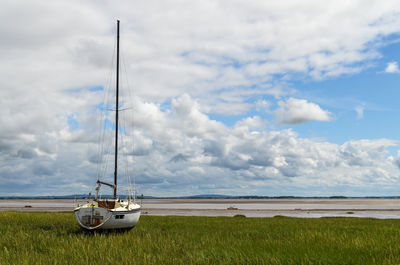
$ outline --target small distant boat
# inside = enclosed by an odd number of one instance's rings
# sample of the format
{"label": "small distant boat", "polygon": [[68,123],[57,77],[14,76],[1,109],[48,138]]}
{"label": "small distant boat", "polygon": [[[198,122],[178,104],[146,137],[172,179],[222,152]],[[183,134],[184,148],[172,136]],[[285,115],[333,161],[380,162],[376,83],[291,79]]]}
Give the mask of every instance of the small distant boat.
{"label": "small distant boat", "polygon": [[[124,200],[117,198],[117,178],[118,144],[118,114],[121,109],[119,109],[119,29],[119,19],[117,22],[117,43],[116,84],[115,135],[115,148],[114,159],[115,163],[114,168],[114,183],[112,184],[97,180],[96,195],[94,199],[83,205],[76,207],[74,210],[75,217],[78,224],[83,228],[87,230],[114,229],[122,229],[127,230],[135,227],[139,220],[141,207],[140,205],[136,203],[136,196],[128,196],[128,198]],[[113,190],[113,199],[105,199],[99,198],[98,194],[102,185],[110,186]]]}

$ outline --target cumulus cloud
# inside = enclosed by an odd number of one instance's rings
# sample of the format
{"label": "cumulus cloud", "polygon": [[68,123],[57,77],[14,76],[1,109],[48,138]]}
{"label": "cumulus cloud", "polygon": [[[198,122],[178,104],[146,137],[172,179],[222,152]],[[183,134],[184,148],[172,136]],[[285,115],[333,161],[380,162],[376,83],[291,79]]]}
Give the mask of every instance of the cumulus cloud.
{"label": "cumulus cloud", "polygon": [[259,116],[255,116],[253,117],[249,117],[239,121],[234,125],[235,128],[239,128],[241,127],[246,129],[247,130],[255,129],[259,129],[263,130],[264,129],[266,125],[266,121],[263,121]]}
{"label": "cumulus cloud", "polygon": [[[398,144],[390,139],[349,141],[341,145],[301,138],[292,130],[272,131],[266,130],[264,121],[259,117],[244,118],[231,127],[211,119],[201,111],[197,101],[186,94],[173,99],[170,109],[161,110],[160,105],[135,97],[134,124],[123,124],[128,137],[122,142],[134,146],[133,150],[121,148],[121,153],[134,167],[136,179],[142,193],[157,195],[190,194],[213,192],[231,194],[265,193],[271,185],[279,189],[287,185],[304,189],[304,185],[324,185],[332,187],[343,185],[354,186],[364,186],[373,183],[381,185],[391,185],[398,173],[398,159],[389,159],[388,147]],[[75,137],[82,137],[80,130],[69,130],[66,125],[59,133],[49,134],[45,138],[52,146],[41,147],[41,142],[35,137],[24,136],[22,141],[2,142],[0,152],[2,163],[0,170],[2,193],[14,193],[29,186],[31,194],[59,193],[62,188],[66,192],[85,192],[93,185],[97,170],[105,165],[91,158],[97,154],[97,141],[88,139],[77,141]],[[112,172],[101,177],[112,179]],[[113,130],[109,128],[108,133],[112,136]],[[108,152],[104,151],[104,158],[108,157]],[[46,187],[40,184],[46,179]],[[120,166],[124,168],[123,158]],[[241,189],[246,186],[246,190]]]}
{"label": "cumulus cloud", "polygon": [[386,73],[400,73],[400,70],[397,62],[393,61],[394,62],[389,62],[387,65],[387,66],[385,70]]}
{"label": "cumulus cloud", "polygon": [[331,121],[331,114],[327,111],[321,109],[317,104],[301,99],[290,98],[285,101],[278,101],[279,108],[274,111],[276,118],[280,120],[280,122],[288,124],[296,124],[311,121]]}
{"label": "cumulus cloud", "polygon": [[[135,98],[126,106],[135,108],[133,123],[126,124],[126,131],[134,142],[133,148],[121,150],[134,165],[137,179],[144,193],[157,195],[194,193],[268,193],[268,187],[284,190],[286,186],[301,187],[312,185],[357,185],[382,180],[382,185],[389,184],[398,173],[394,162],[386,158],[386,149],[391,142],[362,142],[340,145],[299,138],[293,130],[270,131],[266,127],[270,122],[248,113],[255,109],[269,112],[275,98],[290,97],[293,93],[288,84],[291,74],[317,79],[359,72],[379,55],[375,43],[398,31],[400,21],[397,15],[400,7],[396,1],[372,1],[367,5],[362,1],[333,1],[329,3],[311,1],[276,3],[272,1],[233,1],[228,5],[218,1],[119,1],[118,5],[95,1],[38,1],[1,1],[0,46],[0,125],[0,194],[53,194],[86,193],[99,171],[98,117],[102,115],[109,119],[111,114],[100,113],[99,106],[103,99],[103,91],[92,88],[114,83],[107,75],[111,64],[116,18],[121,20],[121,46],[124,77],[121,82],[126,84],[125,76],[135,89]],[[313,120],[328,121],[332,115],[310,101],[290,98],[281,102],[275,114],[283,123],[295,123]],[[230,127],[210,118],[210,114],[237,115],[243,118]],[[74,119],[74,126],[70,126],[69,117]]]}
{"label": "cumulus cloud", "polygon": [[[0,71],[5,79],[12,80],[15,72],[30,84],[44,87],[40,82],[51,82],[55,87],[66,88],[93,85],[93,80],[103,80],[104,69],[109,65],[109,47],[113,45],[113,36],[115,16],[122,20],[122,50],[126,60],[126,71],[135,83],[136,91],[140,96],[160,102],[187,92],[206,103],[210,94],[215,99],[211,107],[218,113],[230,114],[229,104],[235,106],[235,114],[244,114],[251,108],[243,103],[249,98],[242,93],[234,98],[226,98],[220,92],[227,89],[232,91],[245,89],[257,95],[260,91],[252,88],[275,81],[277,75],[303,74],[317,79],[362,71],[362,63],[380,57],[374,45],[370,45],[375,40],[395,32],[399,23],[393,14],[399,11],[395,1],[383,5],[378,1],[372,1],[368,6],[357,0],[349,4],[338,0],[329,4],[303,0],[301,5],[291,2],[281,5],[256,1],[249,3],[234,0],[228,8],[219,2],[205,1],[186,3],[179,1],[168,1],[162,5],[154,1],[137,2],[121,1],[118,6],[89,0],[84,3],[74,1],[60,1],[50,4],[45,1],[25,2],[1,2],[2,17],[4,21],[14,21],[12,31],[6,22],[0,28],[3,38],[1,55],[4,66]],[[264,88],[264,93],[278,95],[284,87],[272,89]],[[48,73],[52,78],[37,80],[42,73]],[[171,6],[175,7],[169,12],[164,12]],[[21,12],[22,8],[30,12]],[[226,107],[220,107],[223,102]]]}

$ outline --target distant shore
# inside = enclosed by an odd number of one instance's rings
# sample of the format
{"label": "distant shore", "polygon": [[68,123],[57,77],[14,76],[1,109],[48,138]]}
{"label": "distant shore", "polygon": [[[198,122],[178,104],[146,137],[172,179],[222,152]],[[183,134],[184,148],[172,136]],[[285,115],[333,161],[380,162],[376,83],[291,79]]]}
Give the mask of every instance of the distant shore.
{"label": "distant shore", "polygon": [[[166,215],[189,216],[227,216],[244,215],[247,217],[271,217],[279,215],[283,216],[313,218],[326,217],[362,217],[400,219],[400,199],[390,199],[386,198],[382,199],[370,198],[342,199],[295,199],[289,198],[287,199],[148,199],[138,200],[137,203],[142,204],[142,215]],[[86,203],[87,200],[59,199],[2,199],[0,202],[0,211],[46,212],[72,212],[75,207],[79,204]]]}

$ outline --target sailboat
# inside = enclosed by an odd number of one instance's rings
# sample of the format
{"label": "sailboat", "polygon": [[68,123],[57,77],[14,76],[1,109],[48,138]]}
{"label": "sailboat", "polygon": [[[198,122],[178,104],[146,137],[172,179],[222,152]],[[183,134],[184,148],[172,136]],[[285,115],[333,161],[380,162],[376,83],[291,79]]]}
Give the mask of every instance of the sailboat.
{"label": "sailboat", "polygon": [[[77,207],[74,210],[75,217],[78,224],[85,230],[92,230],[113,229],[117,230],[121,229],[128,230],[134,227],[139,222],[141,206],[135,202],[136,196],[130,197],[129,195],[127,199],[119,199],[117,195],[117,182],[118,148],[118,131],[119,111],[122,111],[119,107],[119,30],[120,20],[117,20],[117,47],[116,70],[116,91],[115,114],[115,144],[114,163],[114,183],[112,184],[97,179],[96,194],[93,200],[92,200],[87,203]],[[112,199],[104,199],[99,196],[99,192],[102,185],[108,186],[113,189],[113,195]]]}

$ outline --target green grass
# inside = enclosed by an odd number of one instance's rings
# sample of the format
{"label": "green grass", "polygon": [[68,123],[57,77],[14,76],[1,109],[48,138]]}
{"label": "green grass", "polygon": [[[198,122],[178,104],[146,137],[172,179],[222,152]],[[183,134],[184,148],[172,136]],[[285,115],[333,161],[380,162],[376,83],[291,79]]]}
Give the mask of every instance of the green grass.
{"label": "green grass", "polygon": [[0,264],[151,264],[400,264],[400,220],[386,220],[351,218],[337,218],[303,219],[279,217],[275,218],[190,217],[170,217],[142,216],[137,227],[126,233],[100,233],[86,234],[76,224],[72,213],[34,213],[0,212]]}

